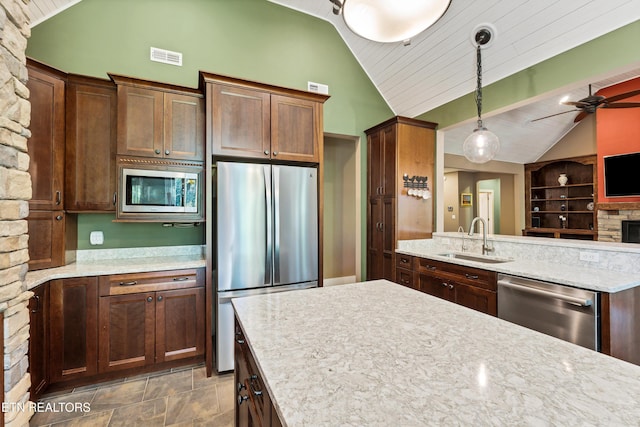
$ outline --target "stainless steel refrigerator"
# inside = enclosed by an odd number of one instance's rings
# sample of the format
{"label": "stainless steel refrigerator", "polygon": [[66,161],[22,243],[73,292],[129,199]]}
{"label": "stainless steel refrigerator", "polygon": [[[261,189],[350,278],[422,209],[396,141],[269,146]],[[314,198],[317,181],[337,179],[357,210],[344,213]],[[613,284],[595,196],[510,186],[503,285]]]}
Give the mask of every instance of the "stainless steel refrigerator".
{"label": "stainless steel refrigerator", "polygon": [[234,315],[230,300],[236,297],[314,287],[318,285],[318,222],[317,169],[310,167],[227,162],[219,161],[216,165],[216,254],[215,281],[217,293],[215,312],[216,356],[216,368],[219,373],[234,369]]}

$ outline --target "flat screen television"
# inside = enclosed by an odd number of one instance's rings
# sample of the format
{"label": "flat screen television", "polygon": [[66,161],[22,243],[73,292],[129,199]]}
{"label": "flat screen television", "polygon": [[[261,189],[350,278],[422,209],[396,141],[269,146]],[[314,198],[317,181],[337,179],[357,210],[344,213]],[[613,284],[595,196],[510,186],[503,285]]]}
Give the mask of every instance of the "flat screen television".
{"label": "flat screen television", "polygon": [[638,170],[640,170],[640,152],[607,156],[604,157],[604,175],[605,197],[619,197],[640,196],[640,179],[638,176]]}

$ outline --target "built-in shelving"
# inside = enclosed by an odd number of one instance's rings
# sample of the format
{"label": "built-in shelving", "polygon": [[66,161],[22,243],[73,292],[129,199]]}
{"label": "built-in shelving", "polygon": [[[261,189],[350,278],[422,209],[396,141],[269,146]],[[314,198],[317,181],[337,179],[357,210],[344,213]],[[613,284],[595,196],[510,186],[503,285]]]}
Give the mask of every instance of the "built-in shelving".
{"label": "built-in shelving", "polygon": [[[532,236],[597,240],[597,225],[596,202],[597,195],[596,164],[596,156],[581,157],[534,163],[525,165],[526,207],[526,227],[523,231],[524,235]],[[568,180],[563,186],[559,181],[560,174],[566,174]]]}

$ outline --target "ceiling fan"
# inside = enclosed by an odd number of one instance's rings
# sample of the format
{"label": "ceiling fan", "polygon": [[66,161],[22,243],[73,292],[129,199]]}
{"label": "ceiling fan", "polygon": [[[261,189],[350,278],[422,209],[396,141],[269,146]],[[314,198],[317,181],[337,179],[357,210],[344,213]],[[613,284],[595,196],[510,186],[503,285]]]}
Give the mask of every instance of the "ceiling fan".
{"label": "ceiling fan", "polygon": [[564,105],[574,106],[575,109],[562,112],[538,118],[530,121],[533,122],[563,114],[574,112],[578,112],[574,120],[575,124],[580,121],[589,114],[594,113],[599,108],[636,108],[640,107],[640,102],[632,102],[618,103],[617,101],[638,95],[640,95],[640,90],[636,90],[612,96],[608,98],[600,95],[596,95],[592,94],[592,88],[589,84],[589,96],[578,101],[567,101],[560,103]]}

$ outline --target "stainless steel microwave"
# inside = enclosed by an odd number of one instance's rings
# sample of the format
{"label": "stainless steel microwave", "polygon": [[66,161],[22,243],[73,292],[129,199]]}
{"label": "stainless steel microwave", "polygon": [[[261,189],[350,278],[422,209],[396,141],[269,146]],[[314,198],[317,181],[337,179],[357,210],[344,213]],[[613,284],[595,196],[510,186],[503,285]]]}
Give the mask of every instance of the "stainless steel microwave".
{"label": "stainless steel microwave", "polygon": [[199,198],[200,174],[194,171],[164,170],[131,168],[123,167],[120,174],[120,196],[119,211],[123,213],[162,214],[198,214],[201,204]]}

